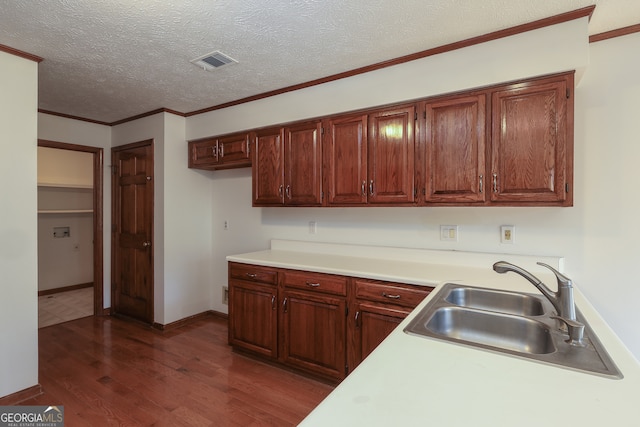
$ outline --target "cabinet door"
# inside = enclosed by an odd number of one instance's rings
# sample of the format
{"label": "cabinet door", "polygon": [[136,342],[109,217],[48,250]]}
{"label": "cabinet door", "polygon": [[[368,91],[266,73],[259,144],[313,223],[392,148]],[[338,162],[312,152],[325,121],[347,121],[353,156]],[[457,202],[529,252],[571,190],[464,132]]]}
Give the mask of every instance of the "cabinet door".
{"label": "cabinet door", "polygon": [[492,153],[491,200],[497,202],[524,202],[541,203],[548,202],[555,205],[571,205],[572,197],[567,193],[570,189],[572,177],[572,168],[573,148],[572,120],[573,116],[573,102],[567,102],[568,89],[573,89],[573,74],[565,77],[545,79],[528,83],[519,84],[494,92],[492,96]]}
{"label": "cabinet door", "polygon": [[277,358],[277,291],[276,286],[265,285],[236,280],[230,280],[229,285],[229,342],[232,346],[240,348],[272,358]]}
{"label": "cabinet door", "polygon": [[188,168],[212,169],[218,162],[218,153],[217,140],[215,138],[206,140],[190,141],[189,144],[189,159]]}
{"label": "cabinet door", "polygon": [[411,309],[398,306],[387,305],[385,306],[368,302],[364,302],[358,301],[352,311],[350,322],[350,335],[351,341],[349,347],[349,370],[351,371],[375,349],[402,321],[406,316],[410,313]]}
{"label": "cabinet door", "polygon": [[351,205],[366,204],[368,187],[367,178],[367,115],[355,115],[333,118],[327,121],[327,140],[325,146],[325,157],[327,165],[327,181],[328,203],[332,205]]}
{"label": "cabinet door", "polygon": [[369,115],[368,144],[368,203],[411,203],[415,200],[414,189],[414,159],[415,141],[414,137],[415,107],[410,106],[393,110],[383,110]]}
{"label": "cabinet door", "polygon": [[484,202],[485,181],[486,94],[443,99],[425,104],[426,120],[426,184],[425,201],[430,202]]}
{"label": "cabinet door", "polygon": [[240,134],[232,135],[218,138],[218,153],[219,161],[224,164],[230,165],[232,164],[237,167],[239,164],[250,165],[249,148],[249,135],[246,133]]}
{"label": "cabinet door", "polygon": [[284,155],[283,132],[282,128],[273,128],[266,130],[258,131],[253,134],[253,151],[252,174],[253,200],[253,206],[259,206],[282,205],[284,201],[284,185],[283,162]]}
{"label": "cabinet door", "polygon": [[343,379],[346,373],[346,356],[345,352],[346,328],[346,303],[344,298],[298,291],[285,290],[283,294],[281,332],[282,343],[281,352],[281,362],[332,379]]}
{"label": "cabinet door", "polygon": [[322,202],[322,147],[321,122],[312,122],[285,128],[284,152],[285,196],[284,202],[286,205],[320,206]]}

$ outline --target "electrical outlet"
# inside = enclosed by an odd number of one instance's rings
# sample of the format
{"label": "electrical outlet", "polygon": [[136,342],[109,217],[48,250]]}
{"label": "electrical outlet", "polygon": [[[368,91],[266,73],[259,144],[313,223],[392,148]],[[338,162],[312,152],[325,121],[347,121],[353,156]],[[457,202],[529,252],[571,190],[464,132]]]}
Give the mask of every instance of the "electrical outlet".
{"label": "electrical outlet", "polygon": [[309,221],[308,225],[309,229],[309,234],[316,234],[317,232],[317,225],[316,221]]}
{"label": "electrical outlet", "polygon": [[223,224],[224,230],[228,230],[229,228],[229,222],[228,220],[224,220],[224,226]]}
{"label": "electrical outlet", "polygon": [[515,226],[511,225],[505,225],[501,226],[501,232],[500,237],[502,245],[503,244],[513,244],[515,239]]}
{"label": "electrical outlet", "polygon": [[228,288],[227,286],[223,286],[222,291],[222,301],[224,305],[228,305],[229,293]]}
{"label": "electrical outlet", "polygon": [[458,240],[458,226],[456,225],[441,225],[440,228],[440,240],[445,241],[450,241],[457,242]]}

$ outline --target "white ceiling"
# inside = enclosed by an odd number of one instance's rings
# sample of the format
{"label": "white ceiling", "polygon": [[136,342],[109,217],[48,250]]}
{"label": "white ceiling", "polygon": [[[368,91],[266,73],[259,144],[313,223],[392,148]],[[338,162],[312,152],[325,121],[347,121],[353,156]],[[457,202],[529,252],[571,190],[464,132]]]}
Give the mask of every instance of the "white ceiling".
{"label": "white ceiling", "polygon": [[[596,34],[640,23],[640,0],[208,0],[0,0],[0,43],[44,58],[39,67],[39,108],[56,112],[110,123],[161,108],[187,113],[391,59],[578,9],[595,4],[596,8],[589,25],[589,34]],[[204,71],[188,61],[218,49],[240,62],[212,72]]]}

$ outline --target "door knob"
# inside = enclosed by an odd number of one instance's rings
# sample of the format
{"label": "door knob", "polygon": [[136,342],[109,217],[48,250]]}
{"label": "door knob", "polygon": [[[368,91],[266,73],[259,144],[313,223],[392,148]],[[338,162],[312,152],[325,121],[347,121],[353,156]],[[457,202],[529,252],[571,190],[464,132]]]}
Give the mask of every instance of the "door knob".
{"label": "door knob", "polygon": [[151,242],[150,241],[146,241],[144,242],[143,243],[143,247],[149,247],[151,246]]}

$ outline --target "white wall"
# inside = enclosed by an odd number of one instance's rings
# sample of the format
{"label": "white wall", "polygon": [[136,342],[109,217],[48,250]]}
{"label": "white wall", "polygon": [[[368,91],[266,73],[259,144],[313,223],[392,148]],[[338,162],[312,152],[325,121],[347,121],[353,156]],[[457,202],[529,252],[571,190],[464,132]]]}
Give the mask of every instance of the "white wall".
{"label": "white wall", "polygon": [[38,384],[37,301],[37,91],[38,63],[0,51],[0,257],[0,370],[0,397],[30,388]]}
{"label": "white wall", "polygon": [[103,184],[103,240],[104,244],[103,253],[103,290],[104,302],[103,307],[110,307],[110,296],[111,272],[110,268],[111,256],[111,247],[110,243],[111,237],[110,229],[111,219],[111,171],[109,167],[111,162],[110,157],[111,137],[112,129],[108,126],[41,113],[38,116],[38,138],[46,140],[93,147],[102,148],[104,157]]}
{"label": "white wall", "polygon": [[[467,88],[472,84],[478,86],[575,68],[584,73],[575,93],[575,206],[570,208],[482,208],[462,207],[404,208],[250,208],[251,180],[249,170],[213,172],[214,310],[227,311],[215,296],[226,282],[225,255],[267,248],[269,239],[274,238],[537,255],[556,255],[565,257],[565,269],[635,355],[640,358],[640,337],[634,329],[640,322],[640,312],[635,308],[640,292],[635,267],[640,260],[635,246],[640,239],[637,217],[640,204],[634,197],[638,180],[633,175],[640,148],[633,126],[637,118],[638,80],[640,60],[636,54],[640,34],[588,45],[585,19],[458,51],[303,90],[188,118],[187,138],[191,139],[354,109]],[[442,223],[459,225],[459,241],[454,243],[439,241],[439,227]],[[515,244],[500,244],[499,229],[504,224],[516,225]],[[317,235],[308,234],[308,223],[317,220]],[[230,229],[225,231],[222,225],[225,219],[230,220]],[[543,41],[539,46],[527,36]],[[391,86],[387,92],[378,89]]]}

